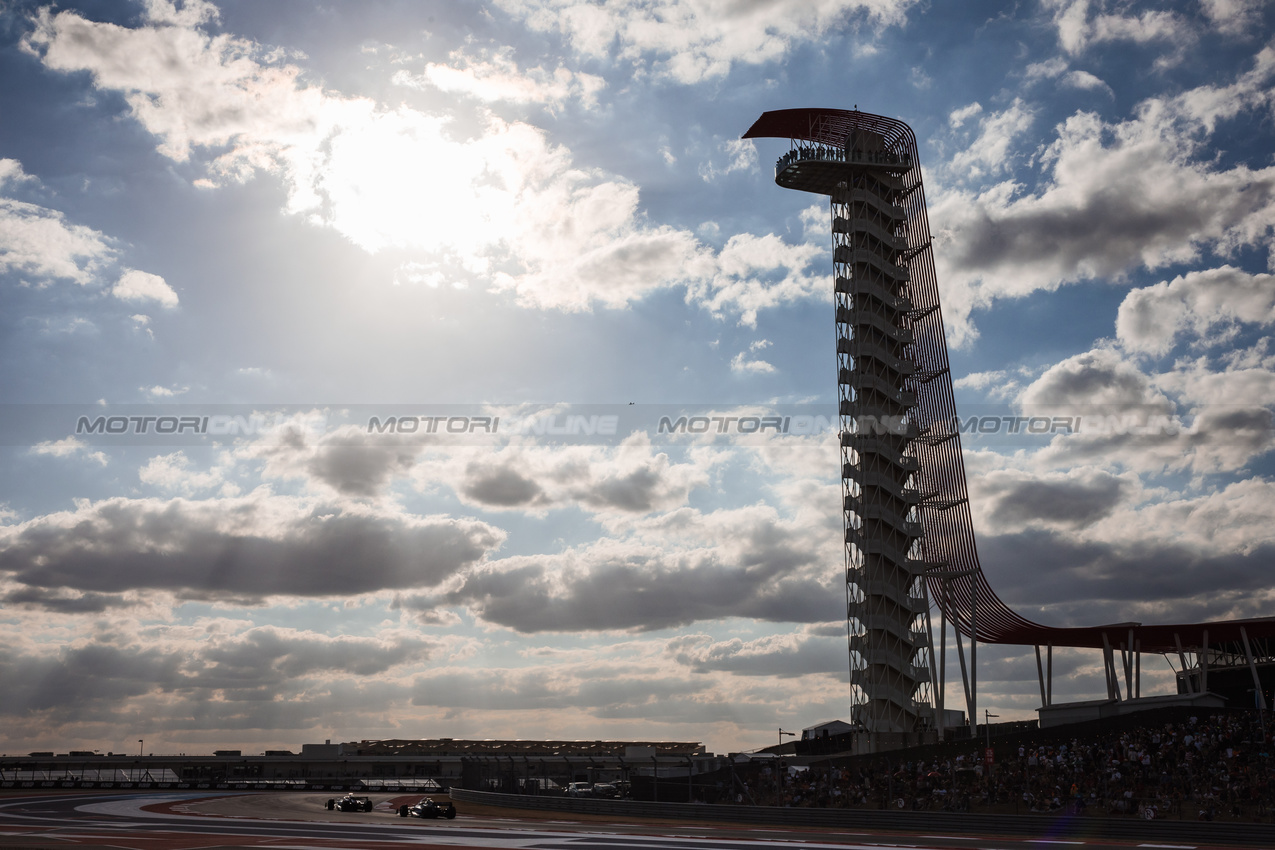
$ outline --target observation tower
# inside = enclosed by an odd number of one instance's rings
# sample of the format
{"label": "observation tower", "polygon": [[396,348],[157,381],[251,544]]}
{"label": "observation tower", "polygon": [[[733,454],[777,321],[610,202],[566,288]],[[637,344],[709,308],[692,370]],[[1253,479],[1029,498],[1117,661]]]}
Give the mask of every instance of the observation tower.
{"label": "observation tower", "polygon": [[934,651],[927,578],[949,571],[948,562],[929,559],[924,516],[968,505],[957,435],[950,426],[955,414],[915,137],[902,122],[857,111],[794,109],[764,113],[743,136],[788,138],[792,147],[776,164],[775,181],[782,187],[829,196],[831,205],[848,643],[854,702],[852,720],[871,733],[917,733],[937,728]]}
{"label": "observation tower", "polygon": [[[1141,655],[1150,652],[1177,659],[1178,695],[1167,698],[1181,705],[1220,704],[1226,700],[1209,688],[1208,669],[1227,670],[1229,688],[1265,710],[1275,682],[1275,617],[1154,625],[1130,622],[1078,627],[1048,627],[1022,617],[997,597],[981,568],[977,554],[915,136],[903,122],[855,110],[793,109],[764,112],[742,138],[788,138],[791,148],[776,162],[775,181],[781,187],[829,196],[831,206],[848,644],[853,698],[852,720],[871,735],[866,749],[886,749],[943,737],[948,622],[952,626],[971,734],[977,729],[977,643],[1034,646],[1040,690],[1042,727],[1169,705],[1165,697],[1141,696]],[[1056,646],[1102,650],[1108,699],[1054,705],[1052,693],[1052,650]],[[939,650],[936,657],[930,603],[939,613]],[[1247,668],[1252,687],[1245,690],[1243,669]],[[968,666],[962,636],[969,638]]]}

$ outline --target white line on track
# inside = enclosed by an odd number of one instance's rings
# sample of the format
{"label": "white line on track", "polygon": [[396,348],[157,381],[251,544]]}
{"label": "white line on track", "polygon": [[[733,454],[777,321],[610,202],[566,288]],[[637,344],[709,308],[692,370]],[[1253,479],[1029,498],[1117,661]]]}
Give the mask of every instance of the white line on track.
{"label": "white line on track", "polygon": [[1139,848],[1164,848],[1164,850],[1197,850],[1196,845],[1179,845],[1157,844],[1146,843],[1137,845]]}
{"label": "white line on track", "polygon": [[1082,845],[1086,842],[1080,841],[1059,840],[1043,839],[1028,839],[1027,843],[1042,844],[1076,845]]}

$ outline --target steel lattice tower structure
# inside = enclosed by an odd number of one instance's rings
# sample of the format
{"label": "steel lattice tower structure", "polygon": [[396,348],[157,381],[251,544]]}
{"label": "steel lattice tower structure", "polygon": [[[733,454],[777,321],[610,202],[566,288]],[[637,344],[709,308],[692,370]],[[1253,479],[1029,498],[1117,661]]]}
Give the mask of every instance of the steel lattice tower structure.
{"label": "steel lattice tower structure", "polygon": [[879,116],[838,110],[787,110],[765,113],[743,137],[788,137],[793,147],[776,164],[776,182],[783,187],[830,196],[831,208],[848,637],[854,721],[871,733],[909,733],[931,728],[934,720],[933,645],[926,577],[931,564],[925,558],[922,512],[936,494],[923,493],[919,444],[932,438],[917,413],[919,389],[947,372],[945,339],[941,368],[917,355],[917,326],[936,321],[942,335],[936,287],[918,287],[915,271],[924,254],[933,283],[932,258],[914,135],[905,124]]}
{"label": "steel lattice tower structure", "polygon": [[[1139,699],[1142,652],[1176,653],[1185,672],[1190,654],[1196,664],[1190,675],[1178,674],[1187,692],[1206,689],[1210,664],[1247,663],[1260,707],[1266,704],[1256,659],[1275,657],[1275,617],[1156,625],[1128,622],[1079,627],[1048,627],[1021,616],[1003,602],[990,585],[978,560],[915,135],[903,122],[854,110],[792,109],[764,113],[743,137],[789,138],[791,149],[775,164],[777,185],[828,196],[831,203],[847,614],[854,720],[871,733],[910,733],[934,727],[943,735],[947,625],[952,624],[971,733],[977,718],[977,644],[1035,646],[1042,710],[1052,706],[1052,651],[1054,647],[1102,649],[1109,700]],[[937,665],[929,602],[938,609],[940,642]],[[969,637],[968,667],[961,636]]]}

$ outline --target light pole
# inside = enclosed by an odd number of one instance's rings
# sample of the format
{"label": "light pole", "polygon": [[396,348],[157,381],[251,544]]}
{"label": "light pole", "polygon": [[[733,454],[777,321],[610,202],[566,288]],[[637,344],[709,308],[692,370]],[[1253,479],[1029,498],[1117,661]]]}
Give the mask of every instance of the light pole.
{"label": "light pole", "polygon": [[990,738],[990,718],[999,718],[999,715],[993,715],[985,709],[985,726],[987,742],[987,748],[991,749]]}
{"label": "light pole", "polygon": [[139,747],[139,757],[143,755],[143,747],[144,739],[138,739]]}

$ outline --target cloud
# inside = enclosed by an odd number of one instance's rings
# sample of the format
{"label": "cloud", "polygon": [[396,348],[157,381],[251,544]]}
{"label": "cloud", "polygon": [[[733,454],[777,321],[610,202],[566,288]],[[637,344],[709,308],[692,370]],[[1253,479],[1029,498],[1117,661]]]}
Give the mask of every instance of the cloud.
{"label": "cloud", "polygon": [[1123,41],[1139,44],[1166,42],[1173,46],[1182,47],[1194,41],[1195,35],[1191,23],[1183,17],[1171,11],[1149,10],[1137,16],[1106,12],[1108,4],[1102,0],[1053,0],[1054,18],[1061,44],[1068,53],[1078,54],[1095,45]]}
{"label": "cloud", "polygon": [[444,486],[451,489],[463,503],[483,509],[540,512],[574,506],[598,514],[643,514],[683,506],[693,490],[708,485],[713,468],[727,457],[725,452],[707,449],[691,451],[687,462],[675,463],[666,452],[655,452],[646,434],[634,434],[615,446],[540,446],[518,437],[503,445],[441,445],[439,440],[419,434],[371,434],[364,428],[346,426],[313,438],[302,417],[276,428],[270,439],[237,447],[233,452],[236,459],[264,461],[260,476],[265,480],[301,481],[316,494],[376,499],[386,495],[395,480],[406,480],[423,493]]}
{"label": "cloud", "polygon": [[1056,57],[1028,65],[1025,71],[1025,82],[1030,82],[1040,79],[1052,79],[1061,76],[1066,70],[1068,66],[1067,60],[1061,57]]}
{"label": "cloud", "polygon": [[1114,348],[1101,348],[1068,358],[1048,369],[1019,395],[1018,402],[1025,415],[1082,417],[1080,432],[1057,436],[1033,457],[1041,468],[1065,469],[1076,464],[1097,463],[1150,473],[1189,470],[1198,473],[1237,471],[1275,446],[1269,398],[1275,398],[1275,375],[1267,368],[1239,368],[1215,373],[1199,363],[1165,373],[1148,374]]}
{"label": "cloud", "polygon": [[315,411],[278,422],[269,438],[237,447],[233,453],[238,459],[263,461],[262,479],[301,480],[320,492],[351,497],[376,497],[382,495],[396,477],[407,476],[430,439],[396,434],[370,434],[367,429],[352,425],[342,427],[315,437],[310,426],[320,414]]}
{"label": "cloud", "polygon": [[813,263],[826,261],[827,248],[811,241],[791,245],[773,234],[759,237],[751,234],[736,234],[729,239],[717,258],[716,267],[711,273],[691,281],[687,297],[702,304],[713,314],[738,313],[740,325],[755,327],[759,311],[792,301],[810,299],[831,300],[831,288],[827,273],[810,272]]}
{"label": "cloud", "polygon": [[[318,679],[378,676],[400,665],[414,665],[446,650],[445,642],[390,629],[375,637],[326,635],[304,630],[266,626],[243,629],[241,625],[213,622],[198,628],[165,627],[125,631],[52,649],[41,646],[23,647],[0,660],[3,675],[20,675],[23,683],[10,689],[4,706],[9,717],[38,712],[63,724],[108,719],[121,709],[119,700],[149,696],[156,711],[151,722],[163,728],[182,721],[200,723],[199,703],[216,702],[222,723],[272,725],[270,705],[276,698],[299,702],[298,713],[312,716],[326,705]],[[301,718],[289,717],[284,721],[290,725]]]}
{"label": "cloud", "polygon": [[124,301],[142,301],[151,300],[156,301],[166,309],[178,306],[178,296],[163,278],[157,275],[131,269],[126,269],[111,291],[114,296]]}
{"label": "cloud", "polygon": [[953,385],[954,389],[969,389],[986,392],[989,397],[1006,399],[1016,398],[1022,387],[1017,377],[1006,370],[990,370],[986,371],[971,373],[954,380]]}
{"label": "cloud", "polygon": [[952,111],[949,115],[949,125],[953,128],[958,128],[964,125],[967,120],[981,113],[984,108],[976,102]]}
{"label": "cloud", "polygon": [[998,470],[972,478],[970,484],[971,503],[982,520],[982,525],[1000,533],[1034,527],[1074,530],[1087,527],[1111,515],[1135,488],[1130,480],[1099,469],[1077,468],[1067,472],[1041,475],[1013,469]]}
{"label": "cloud", "polygon": [[1100,78],[1086,71],[1077,70],[1066,74],[1063,79],[1064,83],[1078,89],[1087,90],[1100,90],[1114,97],[1114,90]]}
{"label": "cloud", "polygon": [[508,557],[471,568],[435,593],[403,597],[400,603],[407,609],[428,612],[440,606],[464,606],[484,621],[526,633],[571,630],[600,631],[647,631],[736,615],[775,622],[824,622],[837,616],[839,604],[826,585],[821,553],[835,547],[835,535],[824,530],[814,535],[803,520],[782,520],[771,507],[756,507],[703,514],[688,507],[627,526],[631,533],[624,539],[605,539],[557,554]]}
{"label": "cloud", "polygon": [[[749,372],[762,374],[776,372],[775,367],[762,359],[746,360],[748,352],[740,352],[731,362],[732,371],[741,372]],[[759,339],[750,344],[749,352],[753,353],[763,350],[773,344],[767,339]]]}
{"label": "cloud", "polygon": [[1197,259],[1204,248],[1225,251],[1266,243],[1275,215],[1275,168],[1253,169],[1243,164],[1223,169],[1198,156],[1216,122],[1269,102],[1268,81],[1275,66],[1275,50],[1265,49],[1258,55],[1254,68],[1228,87],[1200,87],[1172,98],[1145,100],[1132,120],[1110,125],[1092,113],[1078,113],[1059,125],[1057,139],[1039,154],[1046,175],[1033,191],[1015,181],[1002,182],[978,192],[955,190],[939,194],[931,211],[939,276],[951,294],[944,304],[952,342],[959,345],[977,336],[969,313],[1000,298],[1015,298],[1078,281],[1096,279],[1120,281],[1127,272],[1138,267],[1152,269]]}
{"label": "cloud", "polygon": [[1256,36],[1265,0],[1201,0],[1201,9],[1218,32],[1234,36]]}
{"label": "cloud", "polygon": [[87,445],[75,437],[67,437],[60,440],[41,442],[30,449],[31,454],[50,456],[58,458],[69,458],[82,453],[86,458],[90,459],[103,466],[108,464],[108,457],[102,451],[90,452]]}
{"label": "cloud", "polygon": [[724,453],[708,450],[692,452],[687,463],[674,463],[667,453],[654,451],[646,435],[633,435],[616,448],[596,446],[550,448],[515,444],[494,450],[452,452],[418,468],[413,476],[418,486],[427,487],[437,483],[447,483],[466,503],[484,508],[541,511],[572,506],[600,514],[642,514],[670,510],[686,504],[692,491],[707,486],[712,468],[725,459]]}
{"label": "cloud", "polygon": [[748,356],[746,352],[739,352],[731,361],[731,367],[732,371],[742,373],[765,374],[774,373],[776,370],[772,364],[762,359],[747,359]]}
{"label": "cloud", "polygon": [[183,598],[257,601],[274,596],[320,597],[349,595],[395,589],[431,587],[500,546],[505,536],[501,530],[476,520],[414,515],[350,505],[340,506],[272,495],[264,489],[245,496],[201,501],[115,498],[79,505],[76,510],[47,514],[25,522],[0,526],[0,571],[27,587],[109,593],[137,590],[169,591]]}
{"label": "cloud", "polygon": [[1217,335],[1216,330],[1230,325],[1244,323],[1268,327],[1275,323],[1275,277],[1269,274],[1251,274],[1224,264],[1220,268],[1192,271],[1156,285],[1131,291],[1120,305],[1116,321],[1116,331],[1121,344],[1130,350],[1157,355],[1166,355],[1181,335],[1191,333],[1201,345],[1215,345],[1228,339],[1227,335]]}
{"label": "cloud", "polygon": [[239,488],[234,483],[226,480],[227,468],[223,466],[216,466],[206,471],[193,471],[189,460],[184,453],[179,451],[171,454],[152,457],[139,471],[139,479],[144,483],[171,492],[180,492],[188,495],[212,489],[218,489],[222,495],[231,496],[239,495]]}
{"label": "cloud", "polygon": [[826,37],[830,33],[862,22],[878,28],[903,23],[912,0],[780,0],[774,3],[761,4],[699,0],[658,0],[649,3],[632,0],[602,4],[571,0],[498,0],[496,5],[537,32],[561,32],[576,51],[586,57],[605,60],[616,57],[654,71],[655,75],[687,85],[726,75],[734,64],[761,64],[782,58],[794,44]]}
{"label": "cloud", "polygon": [[1172,405],[1164,395],[1156,390],[1147,376],[1113,349],[1098,348],[1066,359],[1048,369],[1024,390],[1020,397],[1023,407],[1041,415],[1093,409],[1114,412],[1151,409],[1161,413],[1172,413]]}
{"label": "cloud", "polygon": [[[0,273],[15,273],[30,277],[42,283],[60,279],[84,285],[91,283],[103,266],[113,260],[115,251],[107,237],[92,228],[69,223],[61,212],[10,198],[0,197]],[[14,166],[8,166],[9,181],[15,173]],[[21,168],[17,166],[16,174],[21,174]]]}
{"label": "cloud", "polygon": [[53,591],[42,588],[25,586],[5,593],[0,599],[6,605],[29,608],[60,614],[99,614],[117,608],[133,607],[140,604],[137,600],[130,599],[122,594],[81,593],[63,590]]}
{"label": "cloud", "polygon": [[17,184],[35,180],[35,178],[25,173],[20,161],[10,158],[0,158],[0,190],[8,184]]}
{"label": "cloud", "polygon": [[701,178],[706,182],[711,182],[722,176],[737,171],[749,171],[755,168],[758,162],[757,151],[752,139],[735,139],[725,141],[721,146],[721,152],[726,155],[727,161],[725,165],[720,166],[711,161],[702,165],[699,170]]}
{"label": "cloud", "polygon": [[513,48],[505,48],[497,51],[486,51],[478,57],[470,57],[462,50],[452,51],[447,64],[427,63],[419,76],[402,69],[393,76],[393,83],[414,88],[433,88],[443,92],[470,97],[486,103],[505,102],[524,104],[541,104],[558,107],[571,100],[579,100],[582,107],[593,108],[597,103],[597,95],[606,85],[605,79],[588,73],[573,71],[561,65],[551,71],[541,67],[520,70],[513,58]]}
{"label": "cloud", "polygon": [[669,641],[667,651],[676,661],[698,673],[723,671],[745,676],[773,676],[784,679],[815,674],[844,678],[848,675],[849,661],[844,624],[837,624],[836,634],[825,636],[815,636],[808,634],[785,634],[769,635],[747,641],[737,638],[718,641],[707,635],[683,635]]}
{"label": "cloud", "polygon": [[1010,166],[1010,150],[1015,139],[1030,128],[1034,118],[1034,112],[1020,99],[1016,99],[1011,106],[1004,110],[988,114],[979,121],[980,130],[978,138],[965,150],[954,155],[948,165],[951,172],[963,180],[972,180],[1006,171]]}
{"label": "cloud", "polygon": [[[428,282],[485,280],[529,308],[571,311],[623,307],[657,290],[683,285],[715,315],[737,311],[746,324],[754,324],[757,310],[812,294],[802,274],[814,246],[785,246],[775,237],[735,236],[718,256],[687,230],[646,224],[639,211],[637,186],[623,178],[575,165],[568,150],[551,142],[540,128],[480,113],[477,134],[468,138],[447,118],[402,107],[387,109],[366,98],[346,97],[300,81],[300,70],[247,40],[225,35],[209,36],[196,26],[207,14],[181,15],[159,1],[148,8],[147,25],[131,29],[84,19],[74,12],[41,11],[23,45],[53,71],[89,71],[97,89],[121,92],[134,118],[159,139],[158,152],[178,162],[210,155],[204,185],[247,180],[260,171],[278,175],[287,188],[287,211],[340,233],[363,250],[407,252],[407,278]],[[504,54],[496,53],[481,73],[471,66],[468,80],[501,73]],[[739,147],[728,170],[747,164],[747,149]]]}

